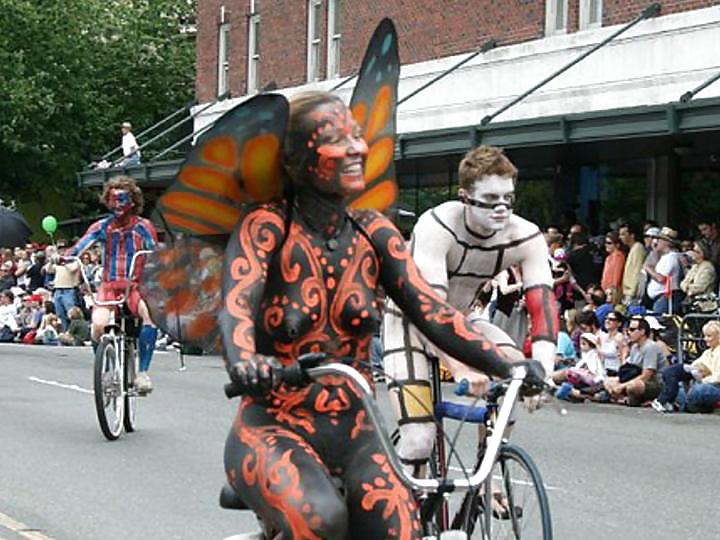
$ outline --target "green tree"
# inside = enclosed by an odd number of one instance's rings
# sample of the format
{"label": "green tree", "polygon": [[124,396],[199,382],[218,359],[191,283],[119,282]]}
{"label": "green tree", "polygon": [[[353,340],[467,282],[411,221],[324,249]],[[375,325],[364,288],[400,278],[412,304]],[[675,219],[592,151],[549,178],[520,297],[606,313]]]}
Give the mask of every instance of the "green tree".
{"label": "green tree", "polygon": [[7,199],[30,200],[49,190],[67,194],[69,190],[75,191],[75,173],[95,155],[119,144],[121,121],[130,120],[137,126],[148,126],[191,99],[194,88],[194,38],[182,30],[194,20],[195,0],[3,0],[0,7],[0,195]]}

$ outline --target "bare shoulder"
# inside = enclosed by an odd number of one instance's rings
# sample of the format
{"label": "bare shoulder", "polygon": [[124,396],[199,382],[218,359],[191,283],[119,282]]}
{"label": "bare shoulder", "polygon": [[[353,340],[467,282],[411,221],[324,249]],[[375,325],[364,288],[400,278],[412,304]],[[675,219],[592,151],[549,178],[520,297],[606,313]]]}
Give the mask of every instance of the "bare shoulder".
{"label": "bare shoulder", "polygon": [[448,201],[424,212],[418,220],[413,230],[413,236],[416,237],[427,234],[431,234],[435,235],[439,231],[445,230],[450,233],[459,229],[463,222],[463,204],[458,201]]}
{"label": "bare shoulder", "polygon": [[536,237],[542,239],[542,235],[538,226],[534,223],[516,214],[512,214],[505,230],[507,236],[506,237],[508,241],[517,241],[530,240]]}

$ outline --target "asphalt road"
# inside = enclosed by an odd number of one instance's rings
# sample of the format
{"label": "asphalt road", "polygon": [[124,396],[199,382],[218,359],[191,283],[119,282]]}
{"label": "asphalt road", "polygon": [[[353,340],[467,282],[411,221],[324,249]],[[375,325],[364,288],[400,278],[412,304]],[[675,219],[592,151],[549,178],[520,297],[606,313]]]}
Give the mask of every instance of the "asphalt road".
{"label": "asphalt road", "polygon": [[[89,349],[0,345],[0,540],[220,539],[255,528],[249,513],[221,510],[216,499],[224,478],[222,463],[223,444],[237,404],[225,400],[221,388],[226,378],[219,359],[211,357],[187,357],[188,371],[177,372],[178,360],[173,353],[157,353],[152,370],[156,391],[139,405],[139,431],[108,443],[98,429],[92,397],[92,359]],[[720,416],[658,415],[652,411],[609,406],[574,405],[564,417],[548,406],[532,415],[522,411],[512,440],[530,452],[541,470],[549,493],[556,539],[630,539],[675,540],[717,538],[717,454],[720,447]],[[472,436],[470,431],[461,439],[461,455],[470,456]]]}

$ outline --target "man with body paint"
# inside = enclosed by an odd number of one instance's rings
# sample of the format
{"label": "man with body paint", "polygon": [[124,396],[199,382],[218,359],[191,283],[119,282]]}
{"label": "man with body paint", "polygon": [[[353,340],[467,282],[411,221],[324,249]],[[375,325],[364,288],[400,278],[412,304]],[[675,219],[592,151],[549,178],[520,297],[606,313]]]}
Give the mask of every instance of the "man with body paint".
{"label": "man with body paint", "polygon": [[[446,202],[425,212],[414,227],[411,245],[413,257],[424,278],[450,305],[467,314],[488,281],[512,265],[519,265],[522,272],[522,284],[531,321],[532,357],[542,362],[546,372],[552,374],[558,325],[557,307],[553,297],[551,269],[547,261],[547,246],[539,227],[513,213],[517,170],[499,148],[481,146],[468,152],[459,166],[459,200]],[[486,375],[437,350],[408,320],[394,304],[390,302],[384,316],[383,337],[385,369],[390,377],[390,394],[399,421],[401,437],[399,455],[408,465],[421,466],[429,457],[435,437],[429,379],[428,357],[439,357],[457,382],[466,379],[470,384],[470,392],[479,396],[487,388],[488,379]],[[523,360],[522,350],[503,331],[486,321],[472,320],[476,327],[512,360]]]}
{"label": "man with body paint", "polygon": [[[148,393],[152,391],[152,384],[147,372],[151,362],[157,335],[157,329],[150,317],[149,311],[138,290],[137,282],[142,272],[142,257],[137,258],[133,276],[129,275],[132,258],[136,251],[154,249],[157,243],[157,234],[154,226],[150,221],[139,216],[143,207],[143,197],[140,189],[132,178],[125,176],[117,176],[106,182],[100,199],[113,214],[93,223],[75,245],[66,252],[70,256],[77,256],[96,243],[104,245],[104,264],[102,282],[97,293],[98,300],[115,300],[124,295],[130,279],[131,283],[126,303],[133,315],[142,319],[142,327],[139,337],[139,369],[134,382],[136,389],[141,393]],[[91,337],[95,343],[99,340],[109,320],[110,312],[107,307],[94,306],[92,313],[92,324]]]}

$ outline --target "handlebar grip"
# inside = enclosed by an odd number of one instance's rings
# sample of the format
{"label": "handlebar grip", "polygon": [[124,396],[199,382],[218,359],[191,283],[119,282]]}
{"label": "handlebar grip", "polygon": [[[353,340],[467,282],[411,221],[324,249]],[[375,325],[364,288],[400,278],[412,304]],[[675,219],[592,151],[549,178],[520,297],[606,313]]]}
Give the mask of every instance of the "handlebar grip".
{"label": "handlebar grip", "polygon": [[227,398],[230,399],[240,396],[244,394],[244,389],[238,384],[234,382],[229,382],[224,385],[224,392]]}
{"label": "handlebar grip", "polygon": [[465,396],[469,395],[469,391],[470,385],[469,381],[467,379],[463,379],[455,385],[454,391],[455,395],[460,396]]}

